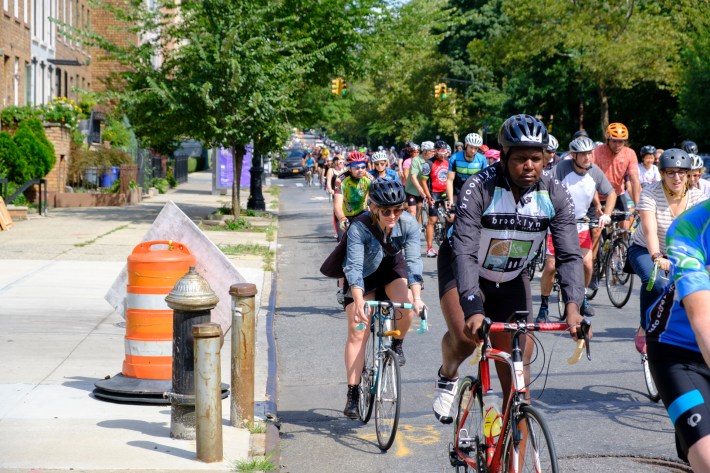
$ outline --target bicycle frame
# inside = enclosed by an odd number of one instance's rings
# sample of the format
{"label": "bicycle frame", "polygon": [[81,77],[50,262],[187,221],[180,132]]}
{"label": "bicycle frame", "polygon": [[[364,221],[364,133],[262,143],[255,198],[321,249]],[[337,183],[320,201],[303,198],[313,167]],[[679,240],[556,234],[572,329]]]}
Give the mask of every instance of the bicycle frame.
{"label": "bicycle frame", "polygon": [[[508,398],[503,410],[501,432],[495,445],[485,445],[486,450],[494,448],[492,456],[486,452],[488,473],[496,473],[502,470],[503,448],[511,434],[516,445],[523,440],[515,420],[518,416],[520,406],[528,402],[523,398],[528,391],[524,376],[523,354],[520,344],[520,336],[532,332],[540,331],[549,332],[558,332],[570,330],[567,323],[527,323],[527,312],[515,312],[517,322],[493,323],[486,317],[479,336],[485,341],[476,350],[472,356],[471,364],[479,364],[479,379],[481,386],[481,395],[484,396],[490,389],[490,372],[489,359],[506,364],[510,369],[512,381]],[[510,353],[489,346],[488,332],[513,332],[512,348]],[[578,342],[576,353],[570,358],[569,363],[576,362],[581,356],[583,348],[582,344],[586,345],[587,357],[591,361],[587,334],[591,325],[586,318],[577,334],[582,337]],[[458,438],[462,430],[458,430],[455,435],[454,448],[459,460],[474,468],[478,466],[459,450],[460,441],[473,441],[473,438],[464,439]],[[519,461],[519,448],[513,448],[513,458],[509,459],[513,465],[513,472],[517,472]],[[473,395],[458,425],[464,425],[470,411],[470,404],[474,399]]]}

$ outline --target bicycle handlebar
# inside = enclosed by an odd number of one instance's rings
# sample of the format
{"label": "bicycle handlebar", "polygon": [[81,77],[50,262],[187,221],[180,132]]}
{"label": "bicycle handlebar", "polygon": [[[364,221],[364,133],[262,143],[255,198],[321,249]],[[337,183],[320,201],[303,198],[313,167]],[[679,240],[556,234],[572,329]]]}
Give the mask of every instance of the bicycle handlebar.
{"label": "bicycle handlebar", "polygon": [[[366,301],[364,305],[365,312],[370,307],[385,307],[395,309],[404,309],[413,310],[415,305],[408,303],[400,303],[389,301]],[[428,309],[425,305],[418,314],[421,320],[420,325],[415,331],[419,334],[429,331],[427,320],[428,316]],[[359,331],[363,330],[367,325],[363,322],[356,325],[355,329]],[[394,334],[398,337],[399,333]]]}
{"label": "bicycle handlebar", "polygon": [[[557,323],[529,323],[525,321],[511,322],[497,322],[493,323],[490,319],[486,317],[478,331],[478,338],[483,341],[475,348],[470,361],[471,366],[477,364],[482,360],[486,360],[486,354],[483,347],[489,348],[490,344],[489,336],[490,332],[518,332],[522,333],[534,331],[565,331],[569,330],[569,326],[565,322]],[[575,351],[568,360],[568,364],[575,364],[580,360],[585,347],[586,347],[587,360],[591,361],[591,356],[589,342],[589,333],[591,326],[591,322],[585,318],[577,329],[577,341]]]}

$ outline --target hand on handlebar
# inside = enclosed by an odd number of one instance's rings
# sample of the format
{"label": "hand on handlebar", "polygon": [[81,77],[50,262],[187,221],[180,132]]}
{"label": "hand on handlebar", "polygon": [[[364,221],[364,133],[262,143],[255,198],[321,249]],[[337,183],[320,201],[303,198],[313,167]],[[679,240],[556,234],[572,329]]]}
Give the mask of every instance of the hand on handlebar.
{"label": "hand on handlebar", "polygon": [[355,304],[354,321],[357,324],[367,324],[370,319],[370,312],[371,310],[369,306],[365,303],[358,304],[356,300]]}
{"label": "hand on handlebar", "polygon": [[483,323],[485,316],[482,314],[475,314],[467,319],[464,326],[463,330],[465,336],[469,338],[477,345],[483,342],[479,336],[479,332]]}
{"label": "hand on handlebar", "polygon": [[665,271],[670,271],[671,269],[671,263],[667,258],[663,257],[660,257],[655,260],[655,263],[659,264],[658,265],[659,269]]}
{"label": "hand on handlebar", "polygon": [[600,228],[602,228],[607,225],[611,223],[611,218],[610,216],[606,214],[602,214],[598,219],[598,224]]}

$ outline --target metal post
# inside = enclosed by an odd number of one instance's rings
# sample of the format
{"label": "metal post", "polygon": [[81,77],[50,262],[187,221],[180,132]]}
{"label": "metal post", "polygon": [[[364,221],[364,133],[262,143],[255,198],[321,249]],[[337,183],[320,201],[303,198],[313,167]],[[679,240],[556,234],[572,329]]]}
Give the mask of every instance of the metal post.
{"label": "metal post", "polygon": [[194,341],[195,390],[196,442],[196,449],[197,459],[209,463],[223,461],[221,382],[220,350],[222,337],[221,325],[215,323],[196,324],[191,329]]}
{"label": "metal post", "polygon": [[233,320],[232,325],[232,350],[231,383],[232,395],[230,407],[230,426],[237,427],[252,426],[254,418],[254,381],[255,359],[255,296],[257,292],[256,285],[248,283],[240,283],[231,286],[229,292],[232,297]]}

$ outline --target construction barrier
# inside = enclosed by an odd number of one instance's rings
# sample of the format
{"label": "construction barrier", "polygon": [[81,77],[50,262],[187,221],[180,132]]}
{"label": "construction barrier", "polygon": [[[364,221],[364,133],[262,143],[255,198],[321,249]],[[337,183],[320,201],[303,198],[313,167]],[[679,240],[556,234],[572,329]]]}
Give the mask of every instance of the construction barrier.
{"label": "construction barrier", "polygon": [[169,294],[178,280],[186,274],[191,266],[195,266],[196,260],[185,245],[169,240],[157,240],[142,243],[136,246],[128,259],[127,269],[128,275],[126,311],[125,358],[123,363],[122,374],[127,377],[154,380],[172,380],[173,312],[164,299]]}

